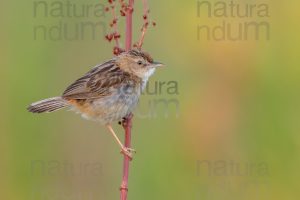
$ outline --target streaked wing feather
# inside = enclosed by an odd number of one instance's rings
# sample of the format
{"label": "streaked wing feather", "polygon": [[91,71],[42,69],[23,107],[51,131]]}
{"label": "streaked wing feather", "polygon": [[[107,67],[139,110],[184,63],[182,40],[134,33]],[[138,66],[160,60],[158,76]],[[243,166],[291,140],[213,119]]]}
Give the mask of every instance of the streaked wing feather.
{"label": "streaked wing feather", "polygon": [[111,91],[109,90],[113,87],[117,87],[121,83],[127,79],[129,75],[121,70],[118,66],[115,65],[114,60],[111,60],[94,68],[84,75],[84,76],[77,80],[66,89],[63,94],[63,97],[67,99],[85,99],[98,98],[109,95]]}

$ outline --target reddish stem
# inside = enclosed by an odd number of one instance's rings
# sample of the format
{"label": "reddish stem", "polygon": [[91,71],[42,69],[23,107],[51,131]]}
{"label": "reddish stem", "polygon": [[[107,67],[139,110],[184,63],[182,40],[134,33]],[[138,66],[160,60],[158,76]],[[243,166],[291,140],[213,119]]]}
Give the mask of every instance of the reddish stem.
{"label": "reddish stem", "polygon": [[[123,169],[123,178],[122,183],[120,189],[121,194],[120,195],[120,199],[123,200],[127,200],[128,186],[129,168],[129,162],[131,161],[129,157],[125,155],[124,154]],[[125,131],[125,144],[124,142],[125,147],[130,148],[131,146],[131,135],[132,121],[133,115],[131,114],[124,120],[123,125],[123,127]]]}
{"label": "reddish stem", "polygon": [[144,14],[148,15],[147,14],[149,13],[149,9],[148,2],[147,0],[143,0],[143,4]]}
{"label": "reddish stem", "polygon": [[116,6],[114,3],[111,9],[113,18],[113,23],[112,21],[113,25],[114,33],[112,34],[114,34],[114,38],[116,43],[116,47],[120,48],[119,41],[118,37],[115,37],[115,36],[119,34],[118,27],[117,22],[118,24],[118,20],[115,10],[115,6]]}
{"label": "reddish stem", "polygon": [[140,49],[141,49],[143,45],[143,40],[144,42],[145,35],[147,31],[147,26],[143,26],[142,31],[142,33],[139,41],[137,46],[139,50]]}
{"label": "reddish stem", "polygon": [[142,31],[140,39],[137,45],[138,48],[141,49],[144,41],[145,35],[147,31],[149,24],[149,14],[150,10],[149,9],[148,2],[147,0],[143,0],[143,7],[144,13],[143,17],[144,23],[141,31]]}
{"label": "reddish stem", "polygon": [[[126,27],[125,40],[126,38],[125,45],[125,50],[128,51],[131,49],[132,43],[132,16],[134,4],[134,0],[129,0],[129,2],[126,15]],[[128,187],[129,167],[130,158],[128,156],[124,155],[123,166],[123,178],[120,190],[120,199],[123,200],[127,200]],[[131,113],[125,120],[123,124],[123,127],[125,131],[125,140],[124,144],[126,148],[130,148],[131,146],[131,137],[132,119],[133,115]]]}
{"label": "reddish stem", "polygon": [[134,0],[129,0],[129,2],[126,15],[126,33],[125,38],[126,36],[125,46],[125,50],[128,51],[131,49],[132,41],[132,16],[134,5]]}

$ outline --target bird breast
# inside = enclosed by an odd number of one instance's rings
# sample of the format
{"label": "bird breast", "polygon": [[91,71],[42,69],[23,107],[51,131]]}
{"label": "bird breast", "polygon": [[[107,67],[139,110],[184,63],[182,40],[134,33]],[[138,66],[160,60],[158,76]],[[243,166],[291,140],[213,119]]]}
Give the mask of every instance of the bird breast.
{"label": "bird breast", "polygon": [[[121,120],[124,117],[131,113],[134,109],[137,106],[142,89],[142,83],[137,84],[125,84],[118,88],[111,88],[111,94],[107,96],[97,99],[86,100],[85,105],[79,107],[82,109],[76,110],[81,113],[84,118],[91,120],[98,121],[103,124],[108,124],[112,122]],[[84,110],[81,108],[85,108]]]}

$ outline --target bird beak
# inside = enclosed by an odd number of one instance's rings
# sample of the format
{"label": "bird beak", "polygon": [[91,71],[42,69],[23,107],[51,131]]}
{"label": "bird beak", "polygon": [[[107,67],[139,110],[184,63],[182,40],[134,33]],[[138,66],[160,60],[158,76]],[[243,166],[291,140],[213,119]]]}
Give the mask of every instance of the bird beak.
{"label": "bird beak", "polygon": [[153,62],[152,65],[154,68],[166,66],[162,63],[158,62]]}

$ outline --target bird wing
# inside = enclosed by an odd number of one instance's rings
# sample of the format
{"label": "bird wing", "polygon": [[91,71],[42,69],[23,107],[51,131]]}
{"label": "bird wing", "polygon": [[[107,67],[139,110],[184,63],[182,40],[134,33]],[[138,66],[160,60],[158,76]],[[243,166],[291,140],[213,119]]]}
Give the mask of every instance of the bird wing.
{"label": "bird wing", "polygon": [[87,99],[100,98],[111,94],[112,89],[120,87],[120,84],[127,81],[130,75],[122,70],[115,64],[114,59],[104,63],[94,68],[88,72],[82,77],[77,80],[73,83],[64,91],[62,96],[67,99]]}

